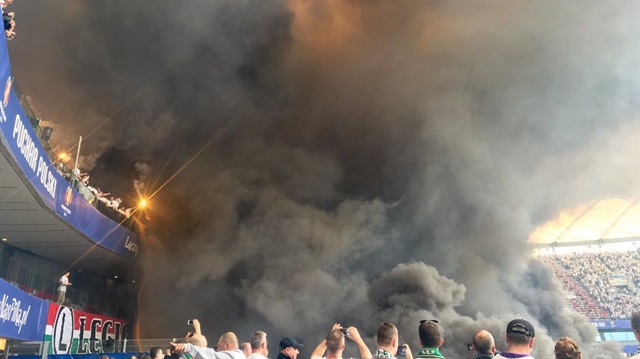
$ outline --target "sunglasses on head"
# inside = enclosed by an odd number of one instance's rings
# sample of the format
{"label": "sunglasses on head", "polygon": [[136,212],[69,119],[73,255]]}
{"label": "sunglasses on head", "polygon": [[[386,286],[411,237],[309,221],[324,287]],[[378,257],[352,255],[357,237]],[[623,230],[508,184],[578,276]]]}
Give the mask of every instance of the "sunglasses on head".
{"label": "sunglasses on head", "polygon": [[426,322],[432,322],[438,324],[439,324],[439,321],[434,319],[430,319],[432,320],[422,320],[421,319],[420,324],[422,324]]}

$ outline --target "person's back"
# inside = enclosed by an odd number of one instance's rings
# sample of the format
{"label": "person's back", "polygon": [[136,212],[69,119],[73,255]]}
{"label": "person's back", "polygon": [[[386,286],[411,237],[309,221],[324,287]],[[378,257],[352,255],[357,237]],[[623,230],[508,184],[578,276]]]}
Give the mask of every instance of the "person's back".
{"label": "person's back", "polygon": [[234,333],[229,332],[221,336],[216,349],[205,347],[198,347],[189,343],[182,344],[172,343],[175,347],[175,352],[180,353],[187,353],[194,357],[194,359],[246,359],[244,353],[239,349],[237,337]]}
{"label": "person's back", "polygon": [[496,352],[494,339],[492,335],[487,330],[481,330],[473,336],[473,349],[476,351],[477,355],[475,355],[473,359],[489,359],[494,358]]}
{"label": "person's back", "polygon": [[531,354],[533,347],[535,335],[535,331],[531,323],[523,319],[514,319],[507,326],[506,335],[506,339],[508,347],[506,351],[496,354],[494,358],[499,359],[509,359],[513,358],[524,359],[535,359]]}
{"label": "person's back", "polygon": [[419,331],[419,336],[422,347],[416,354],[415,359],[444,359],[445,357],[440,353],[439,349],[444,341],[441,333],[441,329],[438,321],[434,320],[424,320],[420,322]]}
{"label": "person's back", "polygon": [[267,335],[264,331],[255,331],[252,335],[250,341],[251,350],[251,354],[247,356],[247,359],[267,359],[268,352],[268,348]]}

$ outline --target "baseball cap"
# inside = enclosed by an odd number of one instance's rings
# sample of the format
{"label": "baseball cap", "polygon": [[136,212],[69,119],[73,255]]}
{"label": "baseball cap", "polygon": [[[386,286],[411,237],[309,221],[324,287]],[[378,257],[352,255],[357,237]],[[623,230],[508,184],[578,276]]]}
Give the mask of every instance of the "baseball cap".
{"label": "baseball cap", "polygon": [[281,350],[289,347],[293,347],[297,349],[301,349],[303,346],[303,344],[298,343],[295,339],[290,337],[286,337],[280,341],[279,346]]}
{"label": "baseball cap", "polygon": [[535,338],[535,331],[531,323],[523,319],[513,319],[507,326],[506,334],[522,334],[527,336],[531,338]]}

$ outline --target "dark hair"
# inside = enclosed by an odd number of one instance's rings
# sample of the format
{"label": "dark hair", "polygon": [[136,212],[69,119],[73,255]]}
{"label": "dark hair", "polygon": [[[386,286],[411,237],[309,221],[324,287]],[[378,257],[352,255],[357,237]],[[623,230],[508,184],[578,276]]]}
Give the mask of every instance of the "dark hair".
{"label": "dark hair", "polygon": [[341,347],[344,342],[344,335],[341,329],[336,329],[331,331],[327,334],[326,341],[327,351],[331,353],[335,353],[341,349]]}
{"label": "dark hair", "polygon": [[558,340],[555,346],[554,350],[556,359],[579,359],[581,352],[576,342],[572,339],[568,337],[563,337]]}
{"label": "dark hair", "polygon": [[437,321],[421,321],[419,328],[419,337],[421,341],[423,346],[438,346],[442,337],[439,325]]}
{"label": "dark hair", "polygon": [[377,330],[377,343],[380,345],[390,345],[393,339],[397,337],[398,333],[397,328],[392,323],[384,322],[380,324]]}
{"label": "dark hair", "polygon": [[524,345],[529,343],[532,338],[524,334],[514,333],[508,333],[507,336],[507,342],[512,343],[518,345]]}
{"label": "dark hair", "polygon": [[154,347],[153,347],[149,350],[150,356],[151,358],[155,358],[158,353],[159,352],[163,352],[162,348],[158,346]]}
{"label": "dark hair", "polygon": [[636,311],[638,312],[634,312],[631,317],[631,325],[634,330],[639,333],[640,333],[640,311]]}

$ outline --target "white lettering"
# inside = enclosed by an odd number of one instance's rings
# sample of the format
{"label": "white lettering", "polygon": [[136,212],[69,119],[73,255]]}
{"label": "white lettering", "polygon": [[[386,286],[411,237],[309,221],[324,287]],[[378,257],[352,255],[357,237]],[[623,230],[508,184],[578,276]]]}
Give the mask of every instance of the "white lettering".
{"label": "white lettering", "polygon": [[46,189],[49,194],[55,199],[55,190],[57,185],[57,181],[55,177],[50,169],[50,167],[47,163],[43,158],[44,157],[39,157],[36,176],[38,176],[40,181]]}
{"label": "white lettering", "polygon": [[27,322],[30,310],[30,305],[25,309],[21,308],[21,301],[17,300],[17,298],[12,298],[10,303],[8,294],[4,294],[0,303],[0,319],[3,323],[7,321],[14,323],[15,326],[18,327],[18,333],[20,333],[23,326]]}
{"label": "white lettering", "polygon": [[7,122],[7,118],[5,112],[3,104],[0,101],[0,122]]}
{"label": "white lettering", "polygon": [[13,133],[13,138],[16,139],[16,144],[27,163],[34,173],[36,169],[37,161],[39,157],[38,150],[27,129],[22,122],[20,116],[16,115]]}
{"label": "white lettering", "polygon": [[45,161],[43,157],[39,156],[39,151],[27,128],[21,120],[20,116],[16,114],[16,118],[12,135],[16,142],[16,144],[24,158],[27,162],[29,166],[36,175],[51,197],[55,199],[56,193],[57,181],[50,168],[49,164]]}
{"label": "white lettering", "polygon": [[136,253],[137,256],[138,252],[138,245],[129,240],[129,235],[126,240],[126,242],[124,246],[126,248],[130,251]]}

